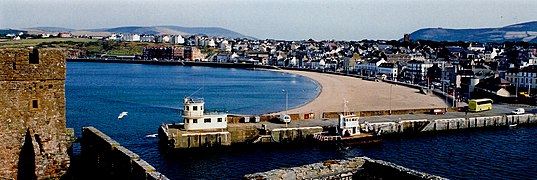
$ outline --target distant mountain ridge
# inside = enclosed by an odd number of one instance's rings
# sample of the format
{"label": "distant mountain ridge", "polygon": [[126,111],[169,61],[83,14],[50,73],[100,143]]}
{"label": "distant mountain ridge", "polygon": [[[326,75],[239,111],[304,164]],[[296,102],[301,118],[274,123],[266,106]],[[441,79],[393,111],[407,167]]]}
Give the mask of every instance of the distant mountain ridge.
{"label": "distant mountain ridge", "polygon": [[426,28],[417,30],[410,34],[412,40],[418,40],[446,41],[464,41],[487,42],[521,41],[537,43],[537,21],[532,21],[530,22],[522,23],[496,28],[487,28],[465,29],[457,29],[435,28]]}
{"label": "distant mountain ridge", "polygon": [[118,33],[141,34],[153,34],[157,35],[168,34],[191,35],[205,35],[213,37],[237,38],[241,38],[256,39],[255,37],[249,36],[230,30],[224,28],[214,27],[191,27],[173,26],[170,25],[166,26],[127,26],[111,28],[87,29],[83,29],[79,30],[67,28],[59,27],[41,27],[23,28],[18,30],[22,31],[26,31],[30,30],[44,32],[71,32],[74,34],[78,32],[88,32],[111,33]]}

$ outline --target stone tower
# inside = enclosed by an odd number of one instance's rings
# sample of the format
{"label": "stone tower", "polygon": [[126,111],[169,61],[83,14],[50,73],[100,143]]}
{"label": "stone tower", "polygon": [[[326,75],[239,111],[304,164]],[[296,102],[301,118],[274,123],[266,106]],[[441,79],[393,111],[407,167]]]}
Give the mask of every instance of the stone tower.
{"label": "stone tower", "polygon": [[65,174],[70,162],[67,152],[69,147],[66,125],[65,108],[65,92],[64,87],[66,67],[64,51],[56,49],[5,49],[0,51],[0,179],[38,179],[55,178]]}

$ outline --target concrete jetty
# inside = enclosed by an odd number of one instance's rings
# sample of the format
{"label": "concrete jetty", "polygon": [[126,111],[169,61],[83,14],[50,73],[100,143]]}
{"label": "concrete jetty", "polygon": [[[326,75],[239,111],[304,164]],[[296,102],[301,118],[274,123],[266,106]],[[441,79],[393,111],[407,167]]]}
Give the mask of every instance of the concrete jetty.
{"label": "concrete jetty", "polygon": [[[228,146],[236,144],[252,144],[265,143],[282,144],[311,142],[315,141],[314,135],[323,131],[323,127],[332,126],[336,125],[335,120],[318,120],[294,120],[287,129],[283,124],[272,123],[268,121],[264,121],[257,123],[235,123],[220,132],[210,132],[180,131],[170,124],[159,128],[159,136],[162,143],[174,149],[181,149],[223,146]],[[451,131],[456,130],[479,128],[506,128],[512,126],[520,126],[537,124],[537,115],[533,114],[476,116],[481,114],[473,114],[469,117],[464,117],[457,116],[451,117],[439,115],[439,116],[430,115],[415,119],[410,119],[384,120],[383,117],[392,117],[390,116],[376,116],[366,117],[360,120],[362,131],[372,131],[377,132],[381,131],[381,135],[414,134],[429,132]],[[230,118],[238,118],[236,117],[227,117]],[[400,117],[407,117],[403,115]]]}

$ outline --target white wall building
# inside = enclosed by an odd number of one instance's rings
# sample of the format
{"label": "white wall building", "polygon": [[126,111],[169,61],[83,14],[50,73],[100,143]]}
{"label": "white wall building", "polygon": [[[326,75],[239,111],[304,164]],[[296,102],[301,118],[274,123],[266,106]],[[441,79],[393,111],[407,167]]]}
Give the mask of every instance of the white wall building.
{"label": "white wall building", "polygon": [[171,35],[170,42],[170,43],[177,44],[183,44],[185,43],[185,39],[180,35],[173,35],[172,37]]}
{"label": "white wall building", "polygon": [[385,74],[391,80],[395,80],[393,79],[397,78],[398,72],[398,68],[396,64],[394,63],[381,63],[377,69],[377,74]]}
{"label": "white wall building", "polygon": [[407,62],[407,69],[406,77],[414,81],[414,80],[421,81],[425,80],[427,69],[433,66],[433,63],[422,61],[413,60]]}
{"label": "white wall building", "polygon": [[227,114],[223,113],[210,113],[208,114],[204,113],[204,103],[203,99],[193,99],[185,96],[184,101],[184,109],[183,114],[184,122],[184,126],[186,130],[208,130],[223,129],[227,128]]}
{"label": "white wall building", "polygon": [[526,88],[531,87],[532,89],[537,88],[537,65],[531,65],[529,66],[521,69],[520,71],[512,70],[507,71],[506,74],[505,79],[511,82],[513,86],[517,86],[520,88]]}
{"label": "white wall building", "polygon": [[123,37],[122,35],[121,40],[125,41],[134,42],[139,42],[141,39],[139,34],[123,34]]}

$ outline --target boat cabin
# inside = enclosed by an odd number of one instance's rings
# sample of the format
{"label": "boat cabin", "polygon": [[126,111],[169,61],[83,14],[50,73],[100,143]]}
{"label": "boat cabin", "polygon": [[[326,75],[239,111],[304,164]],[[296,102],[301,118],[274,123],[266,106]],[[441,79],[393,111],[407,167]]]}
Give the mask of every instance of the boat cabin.
{"label": "boat cabin", "polygon": [[359,116],[353,115],[346,115],[340,114],[339,116],[338,123],[340,131],[342,136],[350,136],[359,135],[360,133],[360,127],[359,120]]}
{"label": "boat cabin", "polygon": [[187,130],[206,130],[219,129],[223,129],[227,128],[227,114],[223,113],[205,113],[204,108],[204,101],[202,98],[198,99],[194,99],[189,97],[184,97],[184,108],[183,112],[184,124],[184,128]]}

